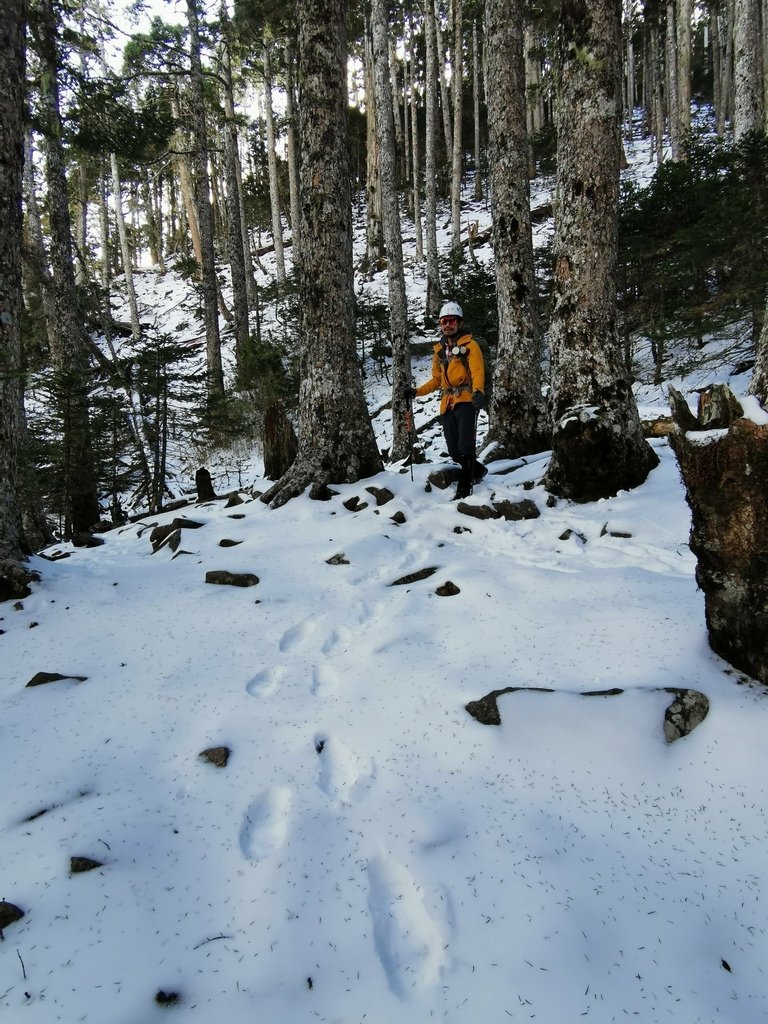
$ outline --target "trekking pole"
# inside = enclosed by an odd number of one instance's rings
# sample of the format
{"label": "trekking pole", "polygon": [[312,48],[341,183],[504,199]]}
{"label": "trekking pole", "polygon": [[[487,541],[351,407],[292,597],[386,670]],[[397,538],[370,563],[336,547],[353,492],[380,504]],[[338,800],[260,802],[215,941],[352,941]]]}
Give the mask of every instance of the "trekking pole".
{"label": "trekking pole", "polygon": [[406,413],[405,417],[406,427],[408,437],[409,451],[410,473],[412,482],[414,478],[413,467],[413,446],[414,426],[412,404],[412,400],[409,394],[406,399]]}

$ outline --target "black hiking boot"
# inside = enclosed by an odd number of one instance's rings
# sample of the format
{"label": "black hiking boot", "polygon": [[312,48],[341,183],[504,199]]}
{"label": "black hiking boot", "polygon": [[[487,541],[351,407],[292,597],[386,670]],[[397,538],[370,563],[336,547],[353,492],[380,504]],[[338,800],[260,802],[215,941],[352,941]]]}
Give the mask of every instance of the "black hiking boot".
{"label": "black hiking boot", "polygon": [[472,492],[472,465],[474,460],[472,456],[462,456],[460,460],[461,467],[461,471],[453,501],[468,497]]}
{"label": "black hiking boot", "polygon": [[488,468],[475,459],[473,469],[473,483],[480,483],[488,473]]}

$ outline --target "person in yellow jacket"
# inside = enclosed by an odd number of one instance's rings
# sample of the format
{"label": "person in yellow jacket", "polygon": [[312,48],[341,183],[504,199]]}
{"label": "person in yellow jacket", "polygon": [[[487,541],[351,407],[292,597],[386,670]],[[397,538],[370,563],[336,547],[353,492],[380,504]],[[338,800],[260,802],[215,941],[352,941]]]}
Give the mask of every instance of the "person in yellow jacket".
{"label": "person in yellow jacket", "polygon": [[431,379],[411,391],[411,397],[423,397],[439,389],[441,398],[440,407],[440,419],[449,454],[462,468],[454,498],[463,498],[471,493],[473,482],[478,482],[487,473],[487,469],[475,459],[476,416],[485,405],[485,366],[483,354],[472,335],[464,330],[463,310],[457,302],[446,302],[440,310],[439,321],[442,337],[434,347]]}

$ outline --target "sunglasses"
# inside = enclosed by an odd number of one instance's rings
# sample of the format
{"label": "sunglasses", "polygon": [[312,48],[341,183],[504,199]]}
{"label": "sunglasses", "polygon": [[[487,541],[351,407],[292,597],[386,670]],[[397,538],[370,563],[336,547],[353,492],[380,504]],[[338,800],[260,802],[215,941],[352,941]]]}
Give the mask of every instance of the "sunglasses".
{"label": "sunglasses", "polygon": [[454,316],[448,316],[440,318],[439,322],[441,325],[445,325],[454,323],[458,323],[459,318]]}

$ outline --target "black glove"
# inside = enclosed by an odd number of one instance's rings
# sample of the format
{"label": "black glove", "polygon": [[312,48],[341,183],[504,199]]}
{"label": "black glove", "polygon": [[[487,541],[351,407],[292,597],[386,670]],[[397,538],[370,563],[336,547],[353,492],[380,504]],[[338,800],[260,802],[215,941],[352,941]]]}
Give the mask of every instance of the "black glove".
{"label": "black glove", "polygon": [[475,391],[472,396],[472,404],[474,409],[479,412],[481,410],[485,408],[485,398],[483,393],[479,391]]}
{"label": "black glove", "polygon": [[413,387],[408,387],[410,388],[406,388],[404,393],[407,401],[410,401],[417,396],[417,389]]}

